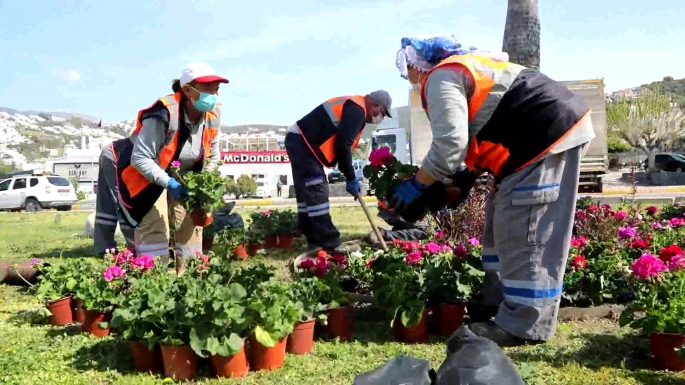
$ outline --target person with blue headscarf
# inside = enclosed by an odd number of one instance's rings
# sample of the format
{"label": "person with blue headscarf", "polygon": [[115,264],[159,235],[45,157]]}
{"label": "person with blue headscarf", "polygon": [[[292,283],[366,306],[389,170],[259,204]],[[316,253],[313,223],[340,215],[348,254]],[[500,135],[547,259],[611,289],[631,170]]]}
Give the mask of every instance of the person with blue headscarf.
{"label": "person with blue headscarf", "polygon": [[[474,47],[466,49],[453,38],[437,37],[428,39],[403,38],[395,61],[401,75],[421,97],[423,108],[431,124],[432,144],[415,176],[402,182],[390,199],[391,206],[400,213],[416,204],[437,182],[450,183],[460,189],[462,203],[466,198],[477,177],[486,172],[494,176],[495,186],[486,206],[486,228],[482,238],[484,267],[486,276],[479,305],[493,317],[469,326],[475,333],[504,346],[546,341],[554,335],[573,223],[581,159],[588,144],[595,136],[588,106],[581,97],[572,93],[564,86],[539,72],[508,61],[507,53],[479,51]],[[468,169],[459,170],[462,160]]]}

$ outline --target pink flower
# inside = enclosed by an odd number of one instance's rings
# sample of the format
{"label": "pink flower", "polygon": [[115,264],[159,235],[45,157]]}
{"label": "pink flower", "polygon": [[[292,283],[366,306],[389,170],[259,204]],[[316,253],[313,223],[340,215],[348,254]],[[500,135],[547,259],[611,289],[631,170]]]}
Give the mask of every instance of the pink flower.
{"label": "pink flower", "polygon": [[263,210],[265,211],[261,211],[261,215],[266,216],[267,216],[267,217],[271,215],[271,210]]}
{"label": "pink flower", "polygon": [[454,248],[454,255],[458,257],[459,258],[464,258],[468,255],[468,251],[466,247],[462,245],[459,245]]}
{"label": "pink flower", "polygon": [[378,168],[383,165],[387,163],[389,159],[393,157],[390,151],[389,147],[385,146],[374,150],[370,153],[369,160],[373,167]]}
{"label": "pink flower", "polygon": [[445,232],[440,230],[439,230],[437,231],[436,231],[434,235],[436,239],[437,238],[443,238],[445,236]]}
{"label": "pink flower", "polygon": [[650,206],[646,208],[646,210],[647,214],[651,215],[655,215],[658,211],[658,208],[655,206]]}
{"label": "pink flower", "polygon": [[313,259],[309,259],[309,258],[302,261],[301,262],[299,266],[302,269],[308,270],[313,268],[315,265],[315,263]]}
{"label": "pink flower", "polygon": [[432,254],[440,252],[442,249],[442,247],[438,244],[434,242],[429,242],[424,246],[424,250],[425,250]]}
{"label": "pink flower", "polygon": [[618,230],[618,235],[620,239],[629,239],[635,237],[636,233],[637,233],[635,228],[629,227],[623,227]]}
{"label": "pink flower", "polygon": [[181,164],[181,162],[177,160],[171,163],[171,166],[175,168],[180,168]]}
{"label": "pink flower", "polygon": [[668,267],[670,271],[678,271],[684,268],[685,268],[685,257],[681,255],[676,255],[671,258],[668,264]]}
{"label": "pink flower", "polygon": [[641,279],[646,279],[657,275],[663,272],[668,270],[668,268],[662,260],[651,254],[644,254],[633,262],[631,266],[632,272],[633,275]]}
{"label": "pink flower", "polygon": [[205,264],[209,263],[209,256],[208,256],[204,254],[200,255],[199,257]]}
{"label": "pink flower", "polygon": [[417,264],[421,261],[423,256],[421,251],[413,251],[406,255],[405,262],[408,264],[413,265]]}
{"label": "pink flower", "polygon": [[674,217],[669,220],[669,225],[672,227],[679,227],[685,225],[685,220],[682,218]]}
{"label": "pink flower", "polygon": [[614,215],[614,219],[618,221],[622,221],[623,220],[627,217],[627,213],[623,211],[617,211]]}
{"label": "pink flower", "polygon": [[31,265],[29,266],[34,266],[41,263],[43,262],[39,259],[37,258],[32,258],[29,263]]}
{"label": "pink flower", "polygon": [[602,207],[602,209],[607,210],[611,210],[611,206],[608,204],[604,204],[600,207]]}
{"label": "pink flower", "polygon": [[320,277],[324,277],[331,266],[331,264],[325,259],[318,259],[317,262],[314,267],[314,272],[316,275]]}
{"label": "pink flower", "polygon": [[586,237],[582,236],[576,236],[578,237],[573,237],[571,241],[571,246],[578,248],[582,248],[588,241],[588,239]]}
{"label": "pink flower", "polygon": [[413,250],[418,250],[420,247],[420,243],[415,241],[407,241],[402,244],[402,249],[407,252],[409,252]]}
{"label": "pink flower", "polygon": [[581,220],[587,219],[587,215],[584,211],[578,210],[577,212],[576,210],[575,217],[576,219]]}
{"label": "pink flower", "polygon": [[472,246],[476,246],[480,245],[480,241],[476,238],[470,238],[468,241],[468,243]]}
{"label": "pink flower", "polygon": [[105,281],[109,282],[115,279],[116,278],[123,277],[126,275],[126,271],[121,268],[122,267],[116,266],[110,266],[103,272],[103,276],[105,280]]}
{"label": "pink flower", "polygon": [[141,269],[143,270],[147,270],[151,269],[154,265],[154,257],[150,255],[142,255],[142,256],[134,258],[131,263],[131,267]]}
{"label": "pink flower", "polygon": [[650,226],[653,228],[651,229],[659,230],[663,229],[663,225],[661,223],[657,222],[652,222]]}

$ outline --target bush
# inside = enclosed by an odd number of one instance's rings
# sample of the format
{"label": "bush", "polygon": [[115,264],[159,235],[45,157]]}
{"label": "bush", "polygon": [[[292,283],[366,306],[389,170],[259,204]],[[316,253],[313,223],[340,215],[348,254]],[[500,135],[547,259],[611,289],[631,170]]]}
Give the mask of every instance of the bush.
{"label": "bush", "polygon": [[257,192],[257,184],[255,180],[251,176],[243,174],[238,178],[237,183],[237,189],[240,195],[244,196],[248,196],[253,195]]}

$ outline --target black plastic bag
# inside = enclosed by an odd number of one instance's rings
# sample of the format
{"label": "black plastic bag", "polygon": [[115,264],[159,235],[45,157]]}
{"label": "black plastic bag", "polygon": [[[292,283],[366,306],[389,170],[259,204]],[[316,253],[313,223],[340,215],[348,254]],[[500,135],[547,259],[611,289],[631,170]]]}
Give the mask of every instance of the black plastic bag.
{"label": "black plastic bag", "polygon": [[398,356],[372,371],[359,375],[355,378],[354,385],[431,385],[435,378],[435,373],[432,368],[429,361],[407,356]]}
{"label": "black plastic bag", "polygon": [[215,233],[224,230],[229,229],[240,228],[244,228],[244,223],[242,218],[239,214],[231,212],[235,205],[235,202],[230,202],[220,209],[215,211],[213,214],[214,220],[213,218],[212,226]]}
{"label": "black plastic bag", "polygon": [[494,342],[486,338],[477,336],[465,326],[461,326],[447,341],[447,356],[438,370],[435,385],[459,385],[463,384],[476,385],[524,385],[523,380],[517,372],[515,367],[502,349]]}
{"label": "black plastic bag", "polygon": [[477,336],[466,327],[462,326],[447,340],[447,356],[436,373],[431,368],[428,361],[412,357],[400,356],[390,360],[380,367],[372,371],[360,375],[355,378],[354,385],[475,385],[525,385],[513,364],[500,347],[489,339]]}

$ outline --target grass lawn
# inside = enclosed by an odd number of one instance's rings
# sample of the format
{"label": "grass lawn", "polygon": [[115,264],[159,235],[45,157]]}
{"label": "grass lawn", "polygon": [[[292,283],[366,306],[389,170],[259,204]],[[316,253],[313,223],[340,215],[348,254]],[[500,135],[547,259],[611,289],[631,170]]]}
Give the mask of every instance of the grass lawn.
{"label": "grass lawn", "polygon": [[[37,300],[16,287],[0,285],[0,384],[147,384],[168,383],[172,380],[133,372],[127,345],[111,336],[99,339],[79,333],[78,327],[52,328],[36,317]],[[508,349],[507,352],[529,384],[685,384],[685,375],[651,371],[648,367],[648,340],[620,328],[611,319],[559,324],[555,338],[545,345]],[[376,319],[373,309],[359,311],[355,326],[355,341],[350,343],[319,340],[312,354],[305,356],[289,355],[283,368],[270,372],[252,372],[243,379],[234,381],[202,378],[197,383],[216,384],[350,384],[356,374],[375,368],[391,358],[403,354],[429,359],[436,369],[444,358],[444,344],[436,338],[424,345],[405,345],[393,342],[391,330],[384,321]],[[46,258],[65,257],[85,257],[91,255],[90,239],[79,239],[76,235],[82,232],[86,213],[0,214],[0,260],[23,261],[35,256]],[[340,207],[333,210],[334,219],[345,236],[359,235],[370,231],[362,210],[351,207]],[[285,274],[285,267],[298,251],[274,252],[254,258],[279,267]]]}

